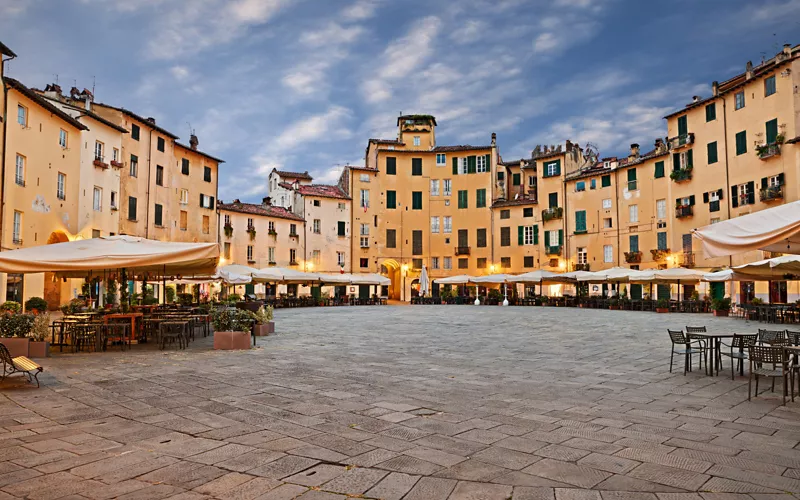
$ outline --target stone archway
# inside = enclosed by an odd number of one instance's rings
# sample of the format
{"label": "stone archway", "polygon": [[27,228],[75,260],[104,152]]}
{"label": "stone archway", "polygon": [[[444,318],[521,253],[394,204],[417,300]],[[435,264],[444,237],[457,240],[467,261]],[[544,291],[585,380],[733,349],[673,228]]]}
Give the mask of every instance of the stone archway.
{"label": "stone archway", "polygon": [[387,277],[392,281],[388,288],[388,298],[394,300],[400,300],[401,296],[402,278],[402,273],[400,264],[395,259],[387,259],[382,262],[381,269],[381,274]]}
{"label": "stone archway", "polygon": [[[62,281],[58,279],[54,273],[49,272],[44,274],[43,298],[47,302],[49,310],[56,310],[61,306],[62,286]],[[61,243],[70,241],[68,235],[62,231],[55,231],[50,234],[47,240],[46,244],[50,244]]]}

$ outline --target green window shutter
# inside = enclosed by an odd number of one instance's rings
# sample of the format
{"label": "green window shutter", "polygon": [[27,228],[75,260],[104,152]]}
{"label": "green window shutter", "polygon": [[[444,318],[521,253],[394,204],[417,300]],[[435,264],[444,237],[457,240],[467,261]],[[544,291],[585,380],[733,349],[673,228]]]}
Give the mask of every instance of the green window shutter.
{"label": "green window shutter", "polygon": [[458,208],[460,209],[464,209],[468,208],[468,191],[466,190],[460,190],[458,193]]}
{"label": "green window shutter", "polygon": [[422,210],[422,192],[412,192],[412,209],[415,210]]}
{"label": "green window shutter", "polygon": [[637,176],[636,169],[632,168],[627,171],[627,174],[628,182],[635,181],[637,180]]}
{"label": "green window shutter", "polygon": [[467,157],[468,170],[468,173],[476,173],[476,157],[475,155]]}
{"label": "green window shutter", "polygon": [[338,236],[345,236],[346,234],[346,223],[343,221],[338,221],[337,226],[338,232],[337,230]]}
{"label": "green window shutter", "polygon": [[681,136],[686,135],[688,132],[688,124],[687,117],[688,116],[684,115],[678,118],[678,135]]}
{"label": "green window shutter", "polygon": [[518,173],[514,173],[512,177],[512,184],[515,186],[519,186],[521,182],[521,175]]}
{"label": "green window shutter", "polygon": [[738,186],[734,185],[735,186],[731,186],[731,204],[733,208],[739,207],[738,206]]}
{"label": "green window shutter", "polygon": [[657,178],[662,178],[665,176],[664,165],[664,161],[660,161],[655,163],[655,173],[654,177]]}
{"label": "green window shutter", "polygon": [[563,244],[563,231],[564,230],[560,229],[558,231],[558,246],[562,246]]}
{"label": "green window shutter", "polygon": [[476,207],[478,208],[482,208],[486,207],[486,190],[484,189],[478,189],[476,193]]}
{"label": "green window shutter", "polygon": [[518,245],[522,246],[524,243],[524,226],[518,226]]}
{"label": "green window shutter", "polygon": [[534,225],[533,228],[534,235],[534,239],[533,243],[536,245],[538,245],[539,241],[539,230],[538,225]]}
{"label": "green window shutter", "polygon": [[712,121],[716,119],[716,110],[715,103],[712,103],[707,105],[705,109],[706,113],[706,121],[708,122]]}
{"label": "green window shutter", "polygon": [[687,166],[692,166],[693,168],[693,151],[694,150],[690,149],[686,152],[687,160]]}
{"label": "green window shutter", "polygon": [[548,204],[549,208],[557,208],[558,206],[558,194],[557,192],[555,193],[549,193],[548,196]]}
{"label": "green window shutter", "polygon": [[586,212],[582,210],[575,212],[575,216],[576,232],[586,232]]}
{"label": "green window shutter", "polygon": [[412,158],[412,175],[415,176],[422,176],[423,174],[422,163],[422,159],[420,158]]}
{"label": "green window shutter", "polygon": [[452,173],[453,175],[457,175],[458,173],[458,159],[455,157],[453,157],[452,160]]}
{"label": "green window shutter", "polygon": [[396,158],[394,157],[387,157],[386,160],[386,174],[389,175],[396,175]]}
{"label": "green window shutter", "polygon": [[490,154],[486,154],[485,157],[485,163],[487,172],[491,172],[491,156]]}
{"label": "green window shutter", "polygon": [[761,189],[766,189],[768,186],[768,179],[769,178],[765,177],[761,179]]}
{"label": "green window shutter", "polygon": [[601,178],[601,187],[610,187],[611,185],[611,176],[609,175],[603,175]]}
{"label": "green window shutter", "polygon": [[754,188],[755,184],[754,181],[751,181],[747,183],[748,189],[748,203],[750,204],[754,204],[755,200],[755,195]]}
{"label": "green window shutter", "polygon": [[163,224],[163,206],[159,204],[155,204],[155,218],[154,222],[156,226],[162,226]]}
{"label": "green window shutter", "polygon": [[638,252],[639,250],[638,239],[638,235],[631,235],[630,234],[629,239],[630,252]]}
{"label": "green window shutter", "polygon": [[718,162],[717,142],[715,140],[714,142],[708,143],[707,147],[708,165],[713,164]]}
{"label": "green window shutter", "polygon": [[747,153],[747,146],[746,131],[742,131],[737,133],[735,137],[736,149],[736,154],[739,155]]}
{"label": "green window shutter", "polygon": [[657,235],[657,246],[659,250],[667,250],[667,233],[665,232],[658,232]]}
{"label": "green window shutter", "polygon": [[560,160],[556,160],[556,175],[561,175],[561,160],[559,159]]}
{"label": "green window shutter", "polygon": [[676,170],[680,169],[680,153],[675,152],[677,153],[673,153],[673,170]]}
{"label": "green window shutter", "polygon": [[545,247],[549,247],[550,245],[550,232],[548,231],[544,231],[544,245]]}
{"label": "green window shutter", "polygon": [[775,143],[778,133],[778,122],[776,118],[767,122],[766,123],[766,143],[771,144]]}
{"label": "green window shutter", "polygon": [[386,196],[386,201],[387,209],[395,209],[396,207],[396,191],[387,191]]}

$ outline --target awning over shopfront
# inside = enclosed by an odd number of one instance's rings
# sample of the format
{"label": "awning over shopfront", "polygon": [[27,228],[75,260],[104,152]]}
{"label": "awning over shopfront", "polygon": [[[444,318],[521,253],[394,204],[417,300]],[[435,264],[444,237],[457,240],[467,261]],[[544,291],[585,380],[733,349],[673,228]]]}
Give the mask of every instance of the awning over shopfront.
{"label": "awning over shopfront", "polygon": [[567,281],[571,281],[570,278],[565,278],[563,274],[559,273],[556,273],[544,270],[537,270],[511,277],[508,283],[523,283],[534,284],[532,283],[540,284],[544,282],[548,282],[559,283]]}
{"label": "awning over shopfront", "polygon": [[442,278],[438,278],[433,280],[433,282],[442,285],[459,285],[468,284],[472,276],[466,275],[458,275]]}
{"label": "awning over shopfront", "polygon": [[800,278],[800,255],[785,255],[769,259],[754,262],[734,267],[734,271],[743,275],[763,275],[772,277],[772,279],[796,279]]}

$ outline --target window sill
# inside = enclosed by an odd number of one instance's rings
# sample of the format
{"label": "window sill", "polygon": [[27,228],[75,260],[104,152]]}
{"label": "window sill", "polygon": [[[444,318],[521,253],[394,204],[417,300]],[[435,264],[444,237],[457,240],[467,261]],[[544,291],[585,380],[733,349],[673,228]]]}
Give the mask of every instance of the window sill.
{"label": "window sill", "polygon": [[57,197],[58,200],[62,201],[66,201],[66,198],[64,197]]}
{"label": "window sill", "polygon": [[128,218],[127,220],[130,222],[138,223],[139,221],[135,219],[132,219]]}
{"label": "window sill", "polygon": [[25,187],[26,185],[24,181],[16,181],[15,183],[16,185],[21,187]]}
{"label": "window sill", "polygon": [[[187,228],[180,228],[180,231],[185,231],[183,232],[187,231]],[[208,233],[203,233],[206,234]]]}

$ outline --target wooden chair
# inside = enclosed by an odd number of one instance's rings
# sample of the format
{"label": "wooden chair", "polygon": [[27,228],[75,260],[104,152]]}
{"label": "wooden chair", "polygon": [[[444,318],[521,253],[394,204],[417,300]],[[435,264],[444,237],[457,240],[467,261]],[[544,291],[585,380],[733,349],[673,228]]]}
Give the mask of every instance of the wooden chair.
{"label": "wooden chair", "polygon": [[38,380],[38,374],[44,371],[42,366],[24,356],[12,357],[5,345],[0,344],[0,361],[3,365],[2,377],[0,377],[0,382],[4,380],[7,376],[17,373],[25,374],[31,383],[35,379],[37,384],[37,388],[41,386]]}

